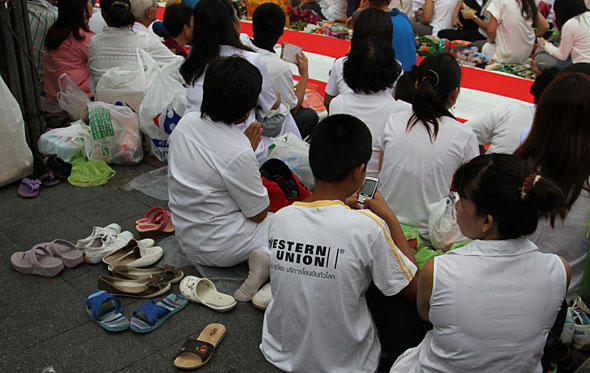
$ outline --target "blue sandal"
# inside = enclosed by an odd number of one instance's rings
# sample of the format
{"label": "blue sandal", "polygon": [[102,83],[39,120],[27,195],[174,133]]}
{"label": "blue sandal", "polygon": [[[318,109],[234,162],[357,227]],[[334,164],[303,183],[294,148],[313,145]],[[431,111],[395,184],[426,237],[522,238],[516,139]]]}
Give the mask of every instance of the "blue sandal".
{"label": "blue sandal", "polygon": [[86,310],[89,316],[94,320],[102,327],[106,330],[112,332],[117,332],[125,330],[129,328],[129,322],[127,318],[120,313],[122,305],[120,299],[115,297],[102,289],[91,294],[86,301]]}
{"label": "blue sandal", "polygon": [[152,331],[159,327],[163,323],[171,316],[185,307],[189,303],[186,297],[180,294],[171,294],[155,304],[153,300],[151,300],[141,307],[134,311],[130,324],[131,330],[138,333],[147,333]]}

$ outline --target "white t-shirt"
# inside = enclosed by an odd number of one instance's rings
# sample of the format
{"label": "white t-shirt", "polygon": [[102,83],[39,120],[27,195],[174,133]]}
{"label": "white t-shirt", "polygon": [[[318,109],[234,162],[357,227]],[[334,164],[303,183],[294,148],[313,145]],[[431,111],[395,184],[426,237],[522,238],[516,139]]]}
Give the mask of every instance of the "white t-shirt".
{"label": "white t-shirt", "polygon": [[503,63],[520,63],[525,61],[533,50],[533,45],[535,41],[535,34],[532,26],[533,22],[532,19],[526,20],[521,13],[520,3],[515,0],[490,0],[490,5],[486,8],[488,12],[497,19],[498,23],[495,41],[496,49],[493,58],[495,61]]}
{"label": "white t-shirt", "polygon": [[336,114],[349,114],[358,118],[364,122],[371,131],[372,139],[372,155],[367,167],[367,176],[376,177],[379,172],[379,160],[381,148],[383,130],[389,117],[395,113],[402,111],[412,110],[411,105],[401,100],[396,101],[387,91],[381,91],[375,94],[368,94],[351,92],[339,95],[331,101],[329,111],[331,115]]}
{"label": "white t-shirt", "polygon": [[[257,67],[262,75],[262,88],[258,98],[257,106],[264,112],[269,112],[276,101],[276,98],[269,73],[266,64],[260,54],[225,45],[220,45],[220,56],[226,57],[234,55],[241,56]],[[187,95],[188,105],[185,113],[194,112],[200,112],[203,93],[204,73],[197,79],[193,85],[189,85],[187,89]],[[266,160],[268,146],[274,143],[272,138],[264,136],[255,152],[260,165]],[[284,121],[281,133],[278,136],[291,132],[301,139],[301,136],[296,124],[290,113],[289,113]],[[251,123],[256,121],[254,109],[252,110],[247,120],[238,126],[243,132]],[[283,112],[287,109],[282,105],[279,110]]]}
{"label": "white t-shirt", "polygon": [[212,121],[209,117],[202,118],[199,112],[192,112],[184,115],[169,138],[170,150],[168,160],[169,167],[168,174],[169,203],[176,232],[176,236],[181,248],[189,260],[203,265],[222,266],[231,266],[247,260],[251,250],[267,247],[268,234],[268,218],[259,224],[247,218],[257,215],[269,206],[268,192],[262,183],[257,161],[249,140],[237,126]]}
{"label": "white t-shirt", "polygon": [[528,237],[538,246],[540,251],[547,253],[554,253],[565,258],[569,264],[571,269],[571,280],[567,295],[567,301],[573,301],[577,297],[580,289],[588,245],[588,238],[586,235],[589,229],[587,223],[590,216],[590,193],[583,189],[580,195],[566,216],[565,221],[558,217],[556,218],[554,227],[551,227],[549,219],[540,219],[536,232]]}
{"label": "white t-shirt", "polygon": [[535,106],[518,103],[511,103],[506,106],[498,107],[486,112],[482,115],[466,122],[465,125],[471,128],[476,135],[480,145],[491,144],[486,153],[499,153],[512,154],[520,144],[520,138],[523,128],[531,125],[534,117],[535,110]]}
{"label": "white t-shirt", "polygon": [[[329,78],[325,89],[325,93],[331,96],[337,96],[344,93],[353,92],[351,88],[347,84],[344,79],[343,74],[343,69],[345,60],[346,62],[347,56],[338,58],[334,62],[333,68],[330,72]],[[393,87],[386,90],[393,98],[395,91],[395,83]],[[401,63],[397,62],[401,67]]]}
{"label": "white t-shirt", "polygon": [[471,129],[450,117],[440,117],[438,136],[431,142],[424,124],[420,121],[409,131],[405,130],[413,111],[404,111],[390,117],[384,129],[382,147],[384,154],[382,168],[379,174],[380,183],[379,188],[388,204],[395,213],[400,223],[406,224],[419,230],[422,237],[428,241],[428,220],[429,214],[428,205],[439,201],[449,193],[453,176],[458,167],[479,155],[477,138]]}
{"label": "white t-shirt", "polygon": [[562,261],[555,255],[541,253],[534,244],[525,238],[508,240],[475,241],[434,259],[433,283],[429,315],[433,328],[418,347],[408,350],[394,363],[391,372],[408,373],[421,372],[543,372],[540,361],[549,330],[553,325],[566,291],[567,275]]}
{"label": "white t-shirt", "polygon": [[320,5],[322,14],[330,21],[333,21],[339,18],[346,18],[346,13],[348,4],[346,0],[321,0]]}
{"label": "white t-shirt", "polygon": [[137,48],[140,48],[147,52],[161,66],[174,61],[184,60],[181,56],[177,56],[170,51],[155,35],[139,30],[135,31],[131,30],[127,27],[118,28],[110,27],[104,27],[103,32],[92,37],[90,41],[88,55],[88,70],[90,74],[90,87],[93,93],[100,78],[109,69],[129,64],[133,64],[137,67]]}
{"label": "white t-shirt", "polygon": [[433,28],[432,35],[437,35],[440,30],[453,28],[452,21],[454,10],[457,4],[457,0],[433,0],[434,4],[433,12],[432,17],[430,24]]}
{"label": "white t-shirt", "polygon": [[103,32],[104,28],[107,26],[102,14],[101,10],[97,8],[93,8],[93,11],[92,16],[88,21],[88,25],[90,29],[94,34],[98,34]]}
{"label": "white t-shirt", "polygon": [[586,11],[580,15],[572,18],[565,22],[561,31],[561,39],[560,46],[557,47],[550,43],[545,43],[543,49],[548,53],[559,60],[564,61],[571,55],[572,63],[590,63],[590,11]]}
{"label": "white t-shirt", "polygon": [[271,279],[272,299],[264,316],[261,350],[267,360],[284,371],[312,372],[374,372],[378,365],[381,347],[364,295],[372,280],[385,296],[395,295],[407,286],[416,273],[416,267],[393,243],[389,230],[384,221],[368,210],[352,210],[339,201],[317,201],[310,203],[298,202],[277,212],[270,223],[269,234],[269,246],[271,261],[270,275]]}

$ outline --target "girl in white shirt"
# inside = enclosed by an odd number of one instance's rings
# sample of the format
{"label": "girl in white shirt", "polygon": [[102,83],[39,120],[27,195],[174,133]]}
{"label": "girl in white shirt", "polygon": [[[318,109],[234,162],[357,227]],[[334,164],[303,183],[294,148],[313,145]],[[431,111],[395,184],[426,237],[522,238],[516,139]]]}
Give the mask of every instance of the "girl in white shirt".
{"label": "girl in white shirt", "polygon": [[458,2],[458,0],[425,0],[423,7],[416,14],[417,21],[410,21],[415,34],[420,35],[432,35],[437,36],[439,31],[445,29],[449,29],[453,27],[453,15]]}
{"label": "girl in white shirt", "polygon": [[417,228],[424,240],[429,241],[428,230],[429,204],[438,202],[449,193],[453,174],[457,168],[479,154],[477,138],[471,129],[455,120],[449,110],[455,103],[458,97],[462,71],[453,56],[447,53],[438,53],[426,57],[417,68],[417,87],[412,105],[412,110],[396,113],[390,117],[383,131],[381,147],[383,154],[379,176],[381,192],[401,223]]}
{"label": "girl in white shirt", "polygon": [[513,155],[491,154],[477,157],[458,169],[453,182],[461,198],[456,202],[457,221],[462,233],[474,241],[465,246],[428,261],[420,273],[417,301],[418,310],[423,320],[432,323],[433,327],[418,347],[408,350],[394,363],[391,372],[542,372],[541,358],[548,334],[562,305],[570,277],[570,269],[566,260],[557,255],[541,253],[535,244],[524,237],[535,230],[540,216],[555,214],[564,202],[564,195],[558,186],[538,174],[523,160]]}
{"label": "girl in white shirt", "polygon": [[556,26],[561,31],[561,41],[559,47],[547,42],[543,38],[539,38],[540,52],[535,58],[536,64],[541,71],[551,67],[565,68],[572,63],[586,63],[590,62],[590,12],[583,0],[557,0],[554,5]]}

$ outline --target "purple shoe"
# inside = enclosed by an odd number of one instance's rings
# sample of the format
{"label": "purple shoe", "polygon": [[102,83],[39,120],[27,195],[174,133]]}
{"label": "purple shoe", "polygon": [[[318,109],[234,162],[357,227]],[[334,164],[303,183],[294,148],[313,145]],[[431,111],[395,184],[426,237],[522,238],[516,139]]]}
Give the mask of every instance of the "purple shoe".
{"label": "purple shoe", "polygon": [[39,193],[39,189],[42,183],[39,179],[30,179],[25,177],[22,180],[18,190],[18,195],[24,198],[32,198],[36,197]]}

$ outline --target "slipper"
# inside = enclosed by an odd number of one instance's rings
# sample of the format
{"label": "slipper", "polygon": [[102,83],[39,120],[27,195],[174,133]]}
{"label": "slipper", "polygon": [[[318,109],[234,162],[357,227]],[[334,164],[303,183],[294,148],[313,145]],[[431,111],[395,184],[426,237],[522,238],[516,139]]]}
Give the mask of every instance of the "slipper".
{"label": "slipper", "polygon": [[45,277],[54,277],[65,267],[61,259],[53,257],[52,252],[42,244],[38,244],[31,249],[25,252],[16,252],[12,254],[10,261],[13,268],[19,272],[26,274],[33,274]]}
{"label": "slipper", "polygon": [[170,216],[162,209],[155,212],[152,217],[149,223],[143,224],[138,224],[135,229],[138,231],[141,238],[151,238],[166,234],[174,233],[175,229]]}
{"label": "slipper", "polygon": [[83,253],[72,243],[68,241],[60,239],[57,239],[51,242],[42,244],[50,251],[55,258],[61,259],[63,263],[66,268],[72,268],[78,265],[83,262]]}
{"label": "slipper", "polygon": [[252,302],[255,308],[265,311],[269,304],[272,299],[271,285],[268,283],[261,288],[255,295],[252,299]]}
{"label": "slipper", "polygon": [[27,198],[33,198],[39,195],[39,189],[42,183],[39,179],[30,179],[25,177],[22,180],[17,192],[20,197]]}
{"label": "slipper", "polygon": [[108,270],[112,272],[113,266],[121,265],[125,265],[131,267],[147,267],[152,265],[158,262],[163,255],[164,251],[162,247],[155,246],[144,248],[137,246],[136,245],[131,252],[108,265]]}
{"label": "slipper", "polygon": [[147,333],[156,329],[170,317],[188,305],[188,300],[183,295],[177,294],[171,294],[157,303],[155,303],[151,300],[141,307],[134,311],[130,323],[131,330],[138,333]]}
{"label": "slipper", "polygon": [[136,221],[136,225],[144,224],[148,224],[151,223],[151,215],[155,213],[161,211],[165,212],[170,218],[171,214],[171,211],[166,210],[162,207],[158,206],[153,208],[149,210],[144,214],[144,218],[137,220]]}
{"label": "slipper", "polygon": [[42,181],[43,186],[48,187],[52,187],[60,183],[62,181],[56,177],[53,172],[54,171],[49,171],[48,177],[41,179]]}
{"label": "slipper", "polygon": [[174,366],[181,369],[195,369],[203,366],[208,363],[215,349],[224,337],[227,330],[223,324],[213,323],[205,327],[196,340],[190,338],[186,340],[179,353],[174,361]]}
{"label": "slipper", "polygon": [[153,278],[149,280],[131,280],[115,278],[110,276],[99,276],[98,281],[98,289],[106,291],[116,296],[124,296],[138,298],[152,298],[164,294],[170,290],[170,283],[160,278]]}
{"label": "slipper", "polygon": [[120,313],[122,307],[121,300],[102,290],[98,290],[90,295],[87,299],[86,304],[86,311],[91,318],[99,325],[106,330],[112,332],[117,332],[125,330],[129,328],[129,322],[127,318]]}
{"label": "slipper", "polygon": [[151,247],[155,245],[155,241],[152,239],[145,239],[137,241],[132,238],[125,246],[121,248],[102,258],[102,262],[108,265],[128,255],[137,247],[145,249]]}
{"label": "slipper", "polygon": [[139,280],[149,281],[151,278],[157,277],[169,282],[172,284],[180,282],[184,275],[182,271],[166,264],[161,268],[150,268],[142,269],[126,266],[115,266],[112,270],[112,276],[124,279]]}
{"label": "slipper", "polygon": [[186,296],[190,301],[204,305],[218,312],[225,312],[229,311],[235,307],[237,303],[233,296],[218,292],[214,284],[209,279],[192,276],[186,276],[181,282],[179,287],[182,294]]}

